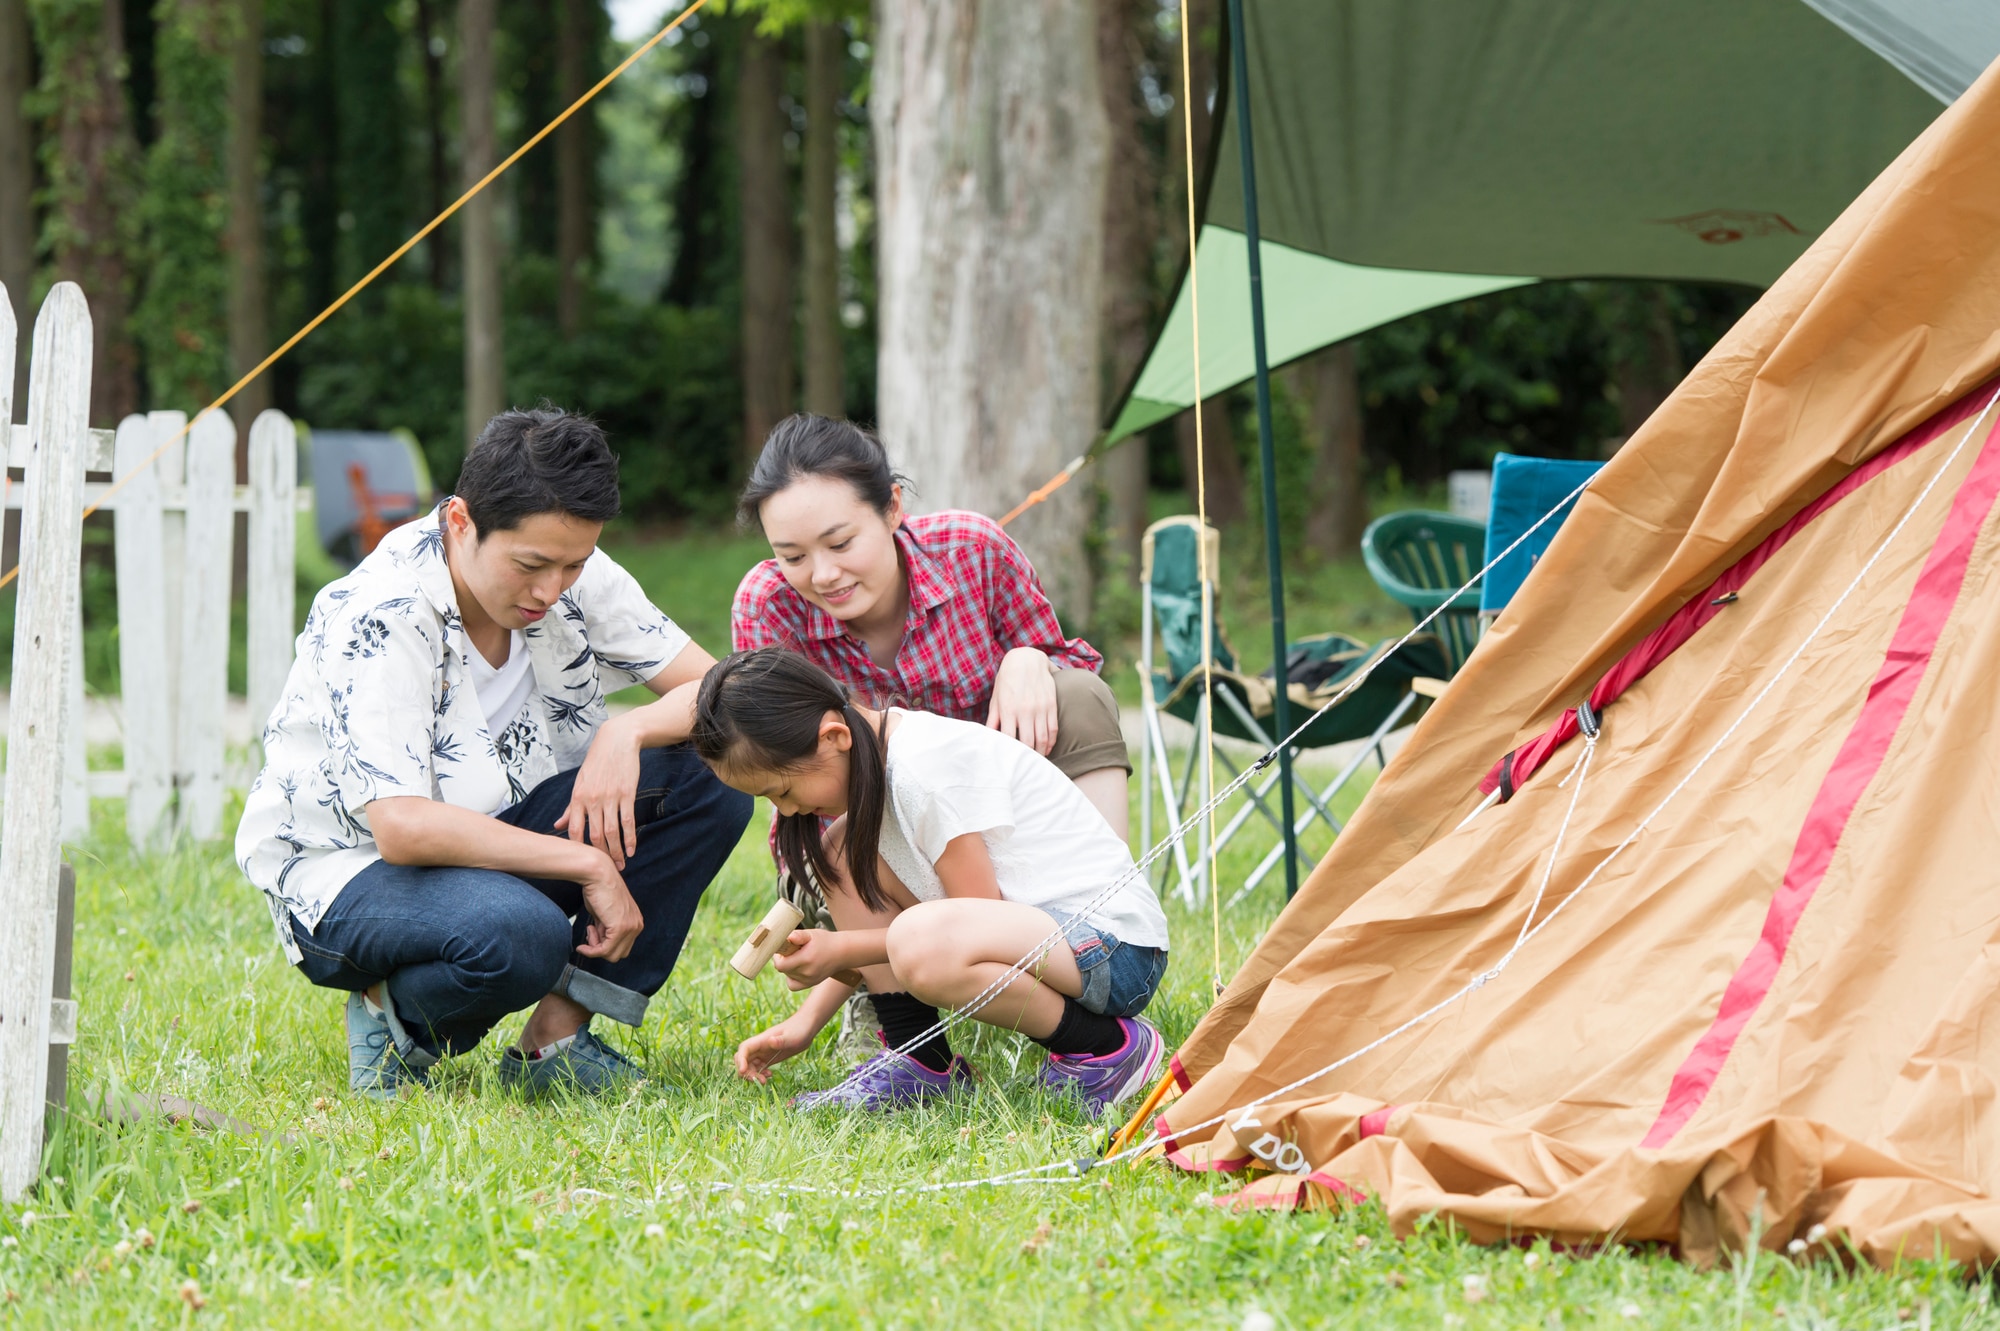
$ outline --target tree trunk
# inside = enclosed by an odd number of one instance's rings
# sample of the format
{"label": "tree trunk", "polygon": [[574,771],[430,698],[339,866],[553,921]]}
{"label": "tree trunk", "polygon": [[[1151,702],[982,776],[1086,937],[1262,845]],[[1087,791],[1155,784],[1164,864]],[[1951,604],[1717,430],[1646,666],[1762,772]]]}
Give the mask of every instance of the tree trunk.
{"label": "tree trunk", "polygon": [[1313,459],[1304,534],[1306,548],[1328,559],[1351,559],[1357,555],[1367,518],[1363,457],[1363,422],[1356,370],[1356,347],[1352,341],[1329,347],[1300,362],[1293,370],[1295,394],[1307,405]]}
{"label": "tree trunk", "polygon": [[1210,100],[1218,91],[1216,64],[1219,52],[1218,0],[1188,0],[1190,35],[1187,55],[1194,92],[1186,111],[1192,122],[1193,179],[1190,183],[1183,120],[1183,90],[1179,44],[1174,42],[1164,61],[1175,103],[1167,118],[1167,156],[1161,182],[1172,267],[1178,267],[1187,260],[1187,186],[1199,188],[1206,161],[1212,121]]}
{"label": "tree trunk", "polygon": [[[1110,133],[1110,146],[1105,198],[1101,421],[1116,402],[1150,348],[1154,307],[1152,280],[1157,227],[1158,165],[1144,138],[1138,79],[1147,55],[1146,36],[1159,9],[1155,0],[1098,0],[1098,58]],[[1149,466],[1144,438],[1124,440],[1099,461],[1099,483],[1107,498],[1109,547],[1134,571],[1138,566],[1141,541],[1148,514]]]}
{"label": "tree trunk", "polygon": [[[499,194],[491,187],[470,200],[463,209],[464,429],[468,449],[487,421],[505,407],[500,258],[497,222]],[[468,189],[496,165],[494,29],[497,0],[459,0],[461,134],[463,178]]]}
{"label": "tree trunk", "polygon": [[793,211],[788,199],[780,100],[783,94],[784,50],[778,41],[761,35],[746,22],[738,78],[737,123],[742,280],[741,329],[744,457],[755,460],[772,428],[795,408],[794,338],[795,318]]}
{"label": "tree trunk", "polygon": [[125,60],[123,0],[104,0],[98,5],[36,11],[38,43],[51,85],[59,91],[48,129],[57,149],[50,159],[55,277],[79,283],[91,304],[94,365],[91,384],[91,420],[110,427],[139,407],[138,360],[130,329],[131,281],[125,232],[134,204],[137,156],[120,76]]}
{"label": "tree trunk", "polygon": [[[230,372],[237,378],[254,368],[269,351],[263,247],[263,221],[261,189],[263,0],[241,0],[232,51],[228,172],[230,211],[228,227]],[[269,376],[260,376],[241,391],[230,408],[239,425],[239,462],[246,463],[250,424],[273,401]]]}
{"label": "tree trunk", "polygon": [[[0,278],[21,330],[31,329],[35,312],[31,305],[34,268],[33,133],[23,100],[30,88],[30,37],[24,0],[0,0]],[[19,355],[13,392],[16,414],[25,419],[28,357]]]}
{"label": "tree trunk", "polygon": [[659,298],[664,304],[690,308],[720,303],[725,274],[737,267],[730,256],[726,163],[729,155],[727,118],[722,111],[726,75],[721,37],[731,29],[725,20],[697,29],[704,16],[697,14],[682,28],[709,32],[707,43],[685,42],[675,50],[684,97],[666,114],[663,137],[677,148],[681,164],[669,211],[673,233],[673,263]]}
{"label": "tree trunk", "polygon": [[[435,8],[436,0],[416,0],[417,32],[424,78],[429,217],[440,214],[448,204],[448,172],[445,121],[445,83],[443,56],[446,41]],[[433,289],[441,291],[446,287],[448,249],[441,234],[435,233],[423,243],[428,262],[428,274]]]}
{"label": "tree trunk", "polygon": [[[591,148],[593,105],[577,113],[556,132],[557,252],[558,273],[557,314],[560,331],[573,336],[582,325],[591,252]],[[558,112],[570,105],[587,90],[589,79],[589,42],[595,30],[590,10],[597,0],[563,0],[559,19],[557,63]]]}
{"label": "tree trunk", "polygon": [[838,102],[847,34],[838,23],[815,20],[805,25],[807,126],[804,147],[804,397],[806,410],[825,416],[845,415],[845,399],[839,297],[839,252],[836,225],[836,180],[839,152]]}
{"label": "tree trunk", "polygon": [[1668,287],[1660,282],[1624,291],[1624,299],[1618,303],[1625,325],[1612,340],[1615,359],[1613,378],[1618,394],[1622,434],[1607,454],[1632,436],[1675,389],[1684,373],[1673,322]]}
{"label": "tree trunk", "polygon": [[[1206,510],[1209,523],[1219,527],[1241,521],[1248,512],[1243,467],[1236,451],[1227,395],[1206,397],[1201,408],[1202,424],[1201,454],[1207,468]],[[1199,510],[1197,447],[1193,409],[1182,412],[1175,420],[1176,439],[1191,513]]]}
{"label": "tree trunk", "polygon": [[[1109,138],[1099,81],[1094,8],[1069,1],[880,0],[871,109],[877,157],[880,427],[892,457],[914,475],[924,506],[1001,514],[1087,448],[1096,430],[1104,191]],[[1085,545],[1092,497],[1087,486],[1069,485],[1018,520],[1010,531],[1033,558],[1053,601],[1075,623],[1087,623],[1090,607]]]}

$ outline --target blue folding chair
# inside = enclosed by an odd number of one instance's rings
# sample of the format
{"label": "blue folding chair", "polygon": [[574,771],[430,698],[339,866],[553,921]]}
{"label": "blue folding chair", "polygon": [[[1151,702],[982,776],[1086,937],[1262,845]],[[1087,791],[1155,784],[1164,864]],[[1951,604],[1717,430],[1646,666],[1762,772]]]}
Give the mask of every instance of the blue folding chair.
{"label": "blue folding chair", "polygon": [[[1546,550],[1576,502],[1563,500],[1603,467],[1601,462],[1536,458],[1499,453],[1494,459],[1484,562],[1492,565],[1481,582],[1479,607],[1482,625],[1490,623],[1513,598]],[[1562,510],[1496,564],[1495,557],[1560,503]]]}

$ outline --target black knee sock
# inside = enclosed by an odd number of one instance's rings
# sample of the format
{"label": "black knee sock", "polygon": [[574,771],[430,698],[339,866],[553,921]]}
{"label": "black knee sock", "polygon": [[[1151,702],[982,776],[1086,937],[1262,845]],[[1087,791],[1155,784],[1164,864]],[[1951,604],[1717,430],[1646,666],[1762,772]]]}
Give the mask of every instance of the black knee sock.
{"label": "black knee sock", "polygon": [[1054,1054],[1099,1057],[1117,1052],[1124,1044],[1127,1037],[1118,1019],[1090,1012],[1075,999],[1065,996],[1063,1014],[1055,1030],[1048,1036],[1035,1041]]}
{"label": "black knee sock", "polygon": [[[882,1024],[883,1036],[890,1048],[901,1048],[941,1021],[938,1009],[906,992],[870,993],[876,1013]],[[933,1072],[943,1073],[949,1069],[952,1053],[946,1036],[941,1030],[925,1042],[907,1051],[910,1057]]]}

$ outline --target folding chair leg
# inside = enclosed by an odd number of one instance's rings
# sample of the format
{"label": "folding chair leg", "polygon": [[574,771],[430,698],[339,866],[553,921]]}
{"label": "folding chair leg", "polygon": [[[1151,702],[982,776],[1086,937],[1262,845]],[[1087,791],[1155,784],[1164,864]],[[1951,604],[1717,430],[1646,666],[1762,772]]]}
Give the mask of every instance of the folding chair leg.
{"label": "folding chair leg", "polygon": [[[1182,801],[1176,797],[1172,777],[1172,772],[1157,708],[1147,711],[1147,741],[1154,751],[1153,766],[1158,778],[1161,797],[1170,829],[1178,827],[1181,821]],[[1184,896],[1192,892],[1192,871],[1187,857],[1184,836],[1173,841],[1173,863],[1179,874],[1179,890]],[[1164,889],[1166,872],[1163,866],[1160,887]],[[1151,799],[1149,791],[1146,802],[1150,806]]]}
{"label": "folding chair leg", "polygon": [[[1233,694],[1224,693],[1224,699],[1230,706],[1241,724],[1245,726],[1267,752],[1276,744]],[[1295,787],[1312,808],[1338,832],[1340,824],[1304,777],[1293,768],[1293,778]],[[1267,794],[1279,778],[1274,773],[1262,786],[1260,793]],[[1301,750],[1295,745],[1292,752],[1295,758]]]}
{"label": "folding chair leg", "polygon": [[[1274,829],[1282,832],[1282,818],[1267,804],[1267,799],[1278,778],[1274,774],[1265,778],[1261,785],[1255,780],[1245,784],[1242,793],[1246,798],[1217,837],[1218,850],[1229,842],[1254,813],[1261,813]],[[1232,769],[1232,780],[1236,774]]]}
{"label": "folding chair leg", "polygon": [[[1383,767],[1387,764],[1382,759],[1382,742],[1416,702],[1415,693],[1406,693],[1399,703],[1377,728],[1361,750],[1322,791],[1318,803],[1329,805],[1334,797],[1357,772],[1371,754],[1375,755]],[[1283,846],[1282,840],[1264,858],[1246,879],[1245,885],[1226,903],[1230,908],[1248,896],[1281,861]],[[1295,832],[1302,833],[1308,829],[1313,815],[1309,812],[1300,815],[1295,825]]]}

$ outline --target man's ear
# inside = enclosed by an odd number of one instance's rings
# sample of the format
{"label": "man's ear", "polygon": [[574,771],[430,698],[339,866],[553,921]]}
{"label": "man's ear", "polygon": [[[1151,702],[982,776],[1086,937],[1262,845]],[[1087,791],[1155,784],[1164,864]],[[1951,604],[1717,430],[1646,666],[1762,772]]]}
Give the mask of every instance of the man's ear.
{"label": "man's ear", "polygon": [[468,540],[476,544],[479,539],[479,533],[470,516],[469,509],[461,497],[453,496],[445,504],[444,519],[453,536],[463,541]]}
{"label": "man's ear", "polygon": [[853,743],[852,731],[842,714],[830,710],[824,714],[820,724],[819,739],[822,752],[830,745],[833,751],[845,754],[850,751]]}

